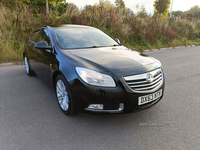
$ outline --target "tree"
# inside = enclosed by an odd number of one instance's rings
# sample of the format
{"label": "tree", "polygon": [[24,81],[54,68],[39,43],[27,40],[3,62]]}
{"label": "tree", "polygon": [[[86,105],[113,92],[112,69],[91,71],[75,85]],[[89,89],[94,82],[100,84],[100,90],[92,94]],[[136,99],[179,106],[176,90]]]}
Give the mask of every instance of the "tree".
{"label": "tree", "polygon": [[188,10],[194,14],[194,18],[198,18],[199,13],[200,11],[200,7],[197,5],[196,5],[192,7]]}
{"label": "tree", "polygon": [[141,7],[138,5],[136,6],[137,12],[137,16],[142,17],[146,17],[147,15],[147,14],[146,10],[143,4]]}
{"label": "tree", "polygon": [[16,9],[17,7],[17,3],[21,3],[24,1],[22,0],[0,0],[0,2],[3,2],[6,6],[11,7]]}
{"label": "tree", "polygon": [[[46,0],[20,0],[27,4],[31,5],[36,8],[38,9],[42,7],[45,7],[46,5]],[[65,2],[65,0],[48,0],[49,8],[55,7],[55,5],[59,5],[61,3]]]}
{"label": "tree", "polygon": [[[39,9],[41,7],[45,7],[46,5],[46,0],[0,0],[0,2],[2,2],[6,4],[7,6],[11,7],[17,7],[16,5],[18,4],[16,3],[26,4],[30,5],[36,8],[37,9]],[[60,4],[66,1],[64,0],[48,0],[49,7],[51,8],[55,7],[55,6]]]}
{"label": "tree", "polygon": [[179,10],[180,11],[172,11],[172,15],[177,16],[175,17],[181,16],[181,15],[183,12]]}
{"label": "tree", "polygon": [[183,12],[181,15],[181,18],[183,19],[187,18],[186,19],[192,20],[190,19],[194,17],[194,14],[192,12],[188,11],[187,12]]}
{"label": "tree", "polygon": [[58,5],[57,6],[58,15],[60,16],[65,13],[69,5],[68,3],[64,2],[62,3],[61,3]]}
{"label": "tree", "polygon": [[197,18],[200,18],[200,10],[198,14],[197,13]]}
{"label": "tree", "polygon": [[49,12],[48,4],[48,0],[46,0],[46,14],[50,13]]}
{"label": "tree", "polygon": [[159,13],[160,15],[163,14],[163,15],[166,14],[168,15],[168,13],[170,5],[170,0],[155,0],[153,5],[155,10],[154,9],[155,13]]}
{"label": "tree", "polygon": [[125,8],[125,4],[123,0],[115,0],[115,3],[118,9],[124,9]]}
{"label": "tree", "polygon": [[68,3],[68,7],[70,8],[74,8],[73,9],[78,11],[80,9],[73,3]]}
{"label": "tree", "polygon": [[91,5],[85,5],[85,6],[83,10],[92,12],[93,10],[93,6]]}
{"label": "tree", "polygon": [[112,6],[111,2],[108,0],[103,1],[105,0],[99,0],[99,8],[104,9],[102,8],[110,9]]}

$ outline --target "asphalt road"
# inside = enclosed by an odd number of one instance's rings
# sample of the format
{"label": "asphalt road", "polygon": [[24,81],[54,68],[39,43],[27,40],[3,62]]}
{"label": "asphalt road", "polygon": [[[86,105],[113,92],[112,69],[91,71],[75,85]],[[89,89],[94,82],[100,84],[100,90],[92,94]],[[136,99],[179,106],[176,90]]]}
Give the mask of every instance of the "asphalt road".
{"label": "asphalt road", "polygon": [[60,110],[57,104],[55,95],[53,90],[45,84],[37,77],[28,77],[25,72],[24,67],[20,65],[4,66],[0,66],[0,150],[49,150],[53,149],[58,150],[119,150],[200,150],[200,47],[193,47],[189,48],[185,48],[159,51],[146,53],[162,61],[166,79],[165,93],[163,99],[155,106],[147,110],[140,112],[127,114],[113,115],[76,115],[72,117],[65,116]]}

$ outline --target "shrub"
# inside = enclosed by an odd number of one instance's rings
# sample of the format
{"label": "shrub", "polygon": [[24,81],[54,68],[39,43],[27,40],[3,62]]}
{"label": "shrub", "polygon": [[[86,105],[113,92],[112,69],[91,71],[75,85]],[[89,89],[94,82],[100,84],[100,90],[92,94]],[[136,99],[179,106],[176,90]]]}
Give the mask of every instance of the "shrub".
{"label": "shrub", "polygon": [[[81,12],[77,7],[74,7],[74,5],[70,5],[66,8],[66,12],[60,16],[56,16],[57,12],[51,11],[47,16],[44,8],[40,8],[40,10],[36,10],[30,7],[18,4],[17,9],[12,9],[5,6],[4,4],[0,3],[0,21],[0,62],[17,61],[22,60],[22,53],[25,47],[25,43],[29,38],[30,34],[36,29],[41,26],[57,24],[74,24],[87,25],[99,28],[100,29],[114,37],[119,38],[122,43],[130,48],[137,50],[143,50],[146,48],[150,49],[153,48],[158,48],[166,46],[172,46],[185,45],[194,43],[196,44],[200,43],[198,39],[200,38],[200,20],[195,20],[192,22],[188,20],[183,19],[179,19],[175,20],[173,19],[169,20],[161,18],[159,15],[149,16],[147,14],[143,15],[139,14],[135,15],[127,10],[118,11],[114,6],[105,7],[91,6],[88,10],[86,6]],[[41,12],[39,14],[35,12]]]}

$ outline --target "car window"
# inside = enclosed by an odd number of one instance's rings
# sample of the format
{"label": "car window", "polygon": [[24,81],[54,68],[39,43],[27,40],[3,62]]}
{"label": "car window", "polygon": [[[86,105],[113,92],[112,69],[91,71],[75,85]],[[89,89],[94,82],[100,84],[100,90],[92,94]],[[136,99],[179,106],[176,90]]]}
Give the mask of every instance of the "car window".
{"label": "car window", "polygon": [[115,45],[119,45],[118,43],[106,34],[103,32],[97,29],[85,28],[67,28],[63,29],[55,29],[54,31],[57,43],[63,49],[72,49],[81,48],[98,47],[106,47]]}
{"label": "car window", "polygon": [[46,29],[42,29],[40,37],[40,41],[46,41],[47,42],[49,46],[51,45],[49,36],[48,35],[48,31]]}
{"label": "car window", "polygon": [[40,41],[39,40],[40,30],[35,32],[34,33],[31,38],[31,42],[32,41],[36,43]]}

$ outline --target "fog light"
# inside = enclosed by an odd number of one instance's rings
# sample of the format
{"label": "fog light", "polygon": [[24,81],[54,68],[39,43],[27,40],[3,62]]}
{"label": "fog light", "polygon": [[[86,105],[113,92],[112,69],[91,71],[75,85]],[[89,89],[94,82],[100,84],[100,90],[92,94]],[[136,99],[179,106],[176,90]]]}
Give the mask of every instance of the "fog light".
{"label": "fog light", "polygon": [[88,109],[101,110],[103,110],[103,104],[90,104],[88,107]]}

